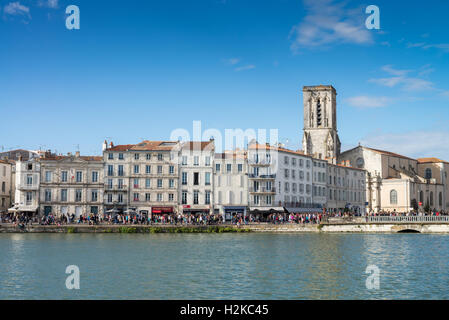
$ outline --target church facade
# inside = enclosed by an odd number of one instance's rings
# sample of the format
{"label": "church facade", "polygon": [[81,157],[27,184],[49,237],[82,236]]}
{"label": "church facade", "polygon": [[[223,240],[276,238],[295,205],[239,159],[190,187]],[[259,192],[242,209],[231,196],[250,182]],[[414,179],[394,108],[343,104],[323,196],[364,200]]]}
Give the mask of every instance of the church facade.
{"label": "church facade", "polygon": [[[449,171],[449,162],[435,158],[427,158],[415,159],[392,152],[372,148],[360,145],[344,152],[340,152],[341,144],[338,136],[337,125],[336,91],[331,85],[303,86],[304,121],[303,138],[303,149],[305,153],[319,159],[326,159],[329,163],[327,208],[340,208],[344,203],[359,202],[364,202],[367,212],[387,211],[392,212],[407,212],[413,210],[422,212],[431,210],[440,211],[449,211],[449,185],[447,178]],[[359,177],[353,182],[335,175],[339,166],[345,167],[348,177]],[[363,187],[363,195],[358,196],[359,190],[348,190],[349,183],[353,189],[355,184]],[[340,184],[339,180],[346,181]]]}

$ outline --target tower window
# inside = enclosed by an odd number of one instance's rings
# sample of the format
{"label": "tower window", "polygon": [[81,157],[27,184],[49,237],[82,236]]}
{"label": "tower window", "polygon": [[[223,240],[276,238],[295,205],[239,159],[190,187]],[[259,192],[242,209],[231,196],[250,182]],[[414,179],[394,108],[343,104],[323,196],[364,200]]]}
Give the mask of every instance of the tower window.
{"label": "tower window", "polygon": [[317,126],[321,126],[322,122],[321,107],[320,99],[318,99],[317,104]]}

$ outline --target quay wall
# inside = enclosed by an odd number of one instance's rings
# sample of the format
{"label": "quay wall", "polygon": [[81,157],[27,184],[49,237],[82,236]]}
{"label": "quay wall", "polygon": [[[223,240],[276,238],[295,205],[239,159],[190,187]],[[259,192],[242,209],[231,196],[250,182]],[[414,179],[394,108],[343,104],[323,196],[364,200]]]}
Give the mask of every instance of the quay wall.
{"label": "quay wall", "polygon": [[98,225],[94,226],[84,225],[66,225],[62,226],[52,225],[45,226],[36,224],[26,226],[23,230],[11,224],[0,224],[0,233],[108,233],[216,233],[239,232],[264,232],[287,233],[394,233],[403,232],[436,233],[445,233],[449,234],[449,223],[324,223],[319,225],[313,224],[281,224],[277,225],[271,224],[257,224],[243,225],[239,227],[232,225],[208,226],[191,226],[155,225],[151,226],[143,225]]}

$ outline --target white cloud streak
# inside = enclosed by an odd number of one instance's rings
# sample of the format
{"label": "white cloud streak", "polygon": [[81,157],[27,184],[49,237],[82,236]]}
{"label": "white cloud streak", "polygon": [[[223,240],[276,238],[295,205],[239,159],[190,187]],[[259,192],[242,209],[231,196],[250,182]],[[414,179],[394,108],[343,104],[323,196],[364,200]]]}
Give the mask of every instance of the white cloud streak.
{"label": "white cloud streak", "polygon": [[381,96],[353,96],[355,97],[351,97],[346,100],[348,104],[354,107],[361,108],[375,108],[384,107],[388,105],[392,100],[392,99],[387,97]]}
{"label": "white cloud streak", "polygon": [[341,43],[364,44],[369,44],[373,42],[372,33],[365,27],[363,10],[355,9],[347,9],[343,3],[336,3],[332,0],[304,0],[304,5],[307,11],[307,14],[301,23],[293,27],[290,33],[290,38],[294,38],[291,47],[292,51],[297,52],[304,48],[310,48],[328,46]]}

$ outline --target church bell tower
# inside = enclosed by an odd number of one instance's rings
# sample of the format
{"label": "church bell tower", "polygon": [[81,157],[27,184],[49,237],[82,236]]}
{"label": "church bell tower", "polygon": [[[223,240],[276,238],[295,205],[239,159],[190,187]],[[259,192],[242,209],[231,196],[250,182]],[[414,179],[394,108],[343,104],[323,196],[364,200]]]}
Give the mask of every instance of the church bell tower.
{"label": "church bell tower", "polygon": [[317,86],[303,86],[303,93],[304,122],[303,137],[303,149],[306,154],[336,163],[340,153],[341,144],[337,132],[336,105],[336,90],[330,85],[321,85]]}

